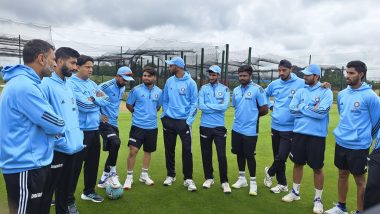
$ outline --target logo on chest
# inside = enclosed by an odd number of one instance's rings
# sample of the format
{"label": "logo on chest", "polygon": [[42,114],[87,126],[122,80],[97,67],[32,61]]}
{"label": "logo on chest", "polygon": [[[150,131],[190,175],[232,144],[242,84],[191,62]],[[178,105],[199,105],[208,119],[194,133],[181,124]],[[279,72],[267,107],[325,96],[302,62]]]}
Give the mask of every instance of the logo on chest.
{"label": "logo on chest", "polygon": [[360,108],[361,104],[359,101],[355,101],[353,104],[353,106],[351,110],[352,113],[361,113],[361,112]]}

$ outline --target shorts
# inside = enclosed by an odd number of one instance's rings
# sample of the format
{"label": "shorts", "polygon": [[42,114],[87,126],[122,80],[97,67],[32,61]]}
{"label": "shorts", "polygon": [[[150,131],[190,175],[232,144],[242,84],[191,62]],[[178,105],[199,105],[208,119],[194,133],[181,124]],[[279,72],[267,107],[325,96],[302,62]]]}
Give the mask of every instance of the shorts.
{"label": "shorts", "polygon": [[142,145],[143,147],[144,152],[152,152],[156,151],[157,143],[157,139],[158,129],[143,129],[136,126],[132,126],[130,131],[129,138],[128,146],[131,145],[140,149]]}

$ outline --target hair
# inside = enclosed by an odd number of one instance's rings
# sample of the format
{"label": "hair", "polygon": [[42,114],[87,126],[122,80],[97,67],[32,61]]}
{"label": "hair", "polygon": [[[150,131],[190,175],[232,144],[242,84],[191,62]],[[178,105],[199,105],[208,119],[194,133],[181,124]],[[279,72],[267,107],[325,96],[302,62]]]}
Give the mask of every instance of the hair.
{"label": "hair", "polygon": [[347,63],[346,67],[349,68],[353,68],[358,72],[360,72],[364,74],[362,78],[360,79],[363,80],[365,78],[367,70],[367,67],[365,63],[361,61],[357,60],[353,61],[351,61]]}
{"label": "hair", "polygon": [[45,58],[47,56],[50,50],[55,50],[54,46],[47,42],[39,39],[34,39],[29,41],[24,45],[23,52],[23,60],[26,65],[35,61],[39,54],[44,54]]}
{"label": "hair", "polygon": [[60,59],[66,60],[71,57],[73,58],[77,58],[81,55],[77,51],[69,47],[60,47],[62,48],[58,48],[55,53],[56,60],[57,62],[59,58]]}
{"label": "hair", "polygon": [[143,72],[147,72],[151,75],[156,76],[156,71],[154,67],[149,66],[145,66],[143,69]]}
{"label": "hair", "polygon": [[253,71],[253,70],[252,66],[248,65],[243,65],[238,68],[238,73],[245,72],[246,72],[250,75],[252,75]]}
{"label": "hair", "polygon": [[292,66],[291,62],[285,59],[284,59],[280,61],[278,66],[281,67],[279,66],[285,67],[291,69],[292,67]]}
{"label": "hair", "polygon": [[91,61],[93,63],[94,63],[94,59],[92,57],[85,55],[80,55],[77,60],[77,65],[80,66],[84,65],[86,62]]}

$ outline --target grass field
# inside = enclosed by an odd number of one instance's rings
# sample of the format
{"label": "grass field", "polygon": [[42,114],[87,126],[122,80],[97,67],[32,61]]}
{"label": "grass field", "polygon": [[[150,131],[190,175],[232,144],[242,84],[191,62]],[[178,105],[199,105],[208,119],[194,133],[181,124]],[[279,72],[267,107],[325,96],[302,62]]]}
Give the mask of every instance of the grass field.
{"label": "grass field", "polygon": [[[200,187],[204,181],[199,139],[199,112],[198,118],[193,125],[193,153],[194,171],[193,176],[198,188],[198,192],[188,192],[183,185],[181,153],[181,142],[177,138],[176,159],[177,180],[172,187],[164,187],[162,183],[166,176],[164,150],[161,124],[159,121],[159,137],[157,150],[152,156],[152,161],[149,173],[156,184],[150,187],[140,183],[138,179],[141,169],[142,152],[138,157],[134,172],[134,180],[133,189],[124,192],[123,198],[114,201],[107,199],[99,204],[81,200],[80,195],[83,188],[83,176],[80,177],[76,193],[77,203],[80,213],[199,213],[291,213],[295,214],[312,213],[314,192],[312,171],[307,167],[305,167],[303,180],[301,186],[301,200],[290,204],[282,202],[281,197],[285,194],[273,194],[263,185],[264,167],[271,164],[273,159],[270,136],[270,115],[263,117],[260,121],[260,132],[257,147],[257,170],[258,196],[248,196],[248,188],[234,190],[228,195],[223,194],[219,182],[218,169],[215,148],[213,160],[214,165],[215,185],[210,189],[205,190]],[[335,106],[330,113],[330,122],[325,155],[325,182],[323,196],[325,210],[331,208],[337,200],[337,170],[333,164],[334,148],[335,143],[332,134],[332,129],[337,126],[338,118],[337,110]],[[119,154],[117,169],[122,184],[126,176],[126,159],[128,152],[127,142],[129,130],[131,125],[131,114],[124,111],[120,114],[119,120],[122,143]],[[228,134],[227,145],[228,175],[230,184],[234,183],[238,176],[236,157],[230,153],[231,146],[230,138]],[[356,188],[351,175],[350,182],[350,189],[347,202],[349,210],[356,210]],[[0,179],[0,213],[7,213],[5,185],[3,179]],[[230,135],[233,121],[233,111],[231,107],[226,114],[226,126]],[[292,162],[287,161],[287,175],[289,187],[292,183]],[[104,162],[107,154],[102,152],[100,165],[98,173],[98,179],[102,172]],[[105,190],[97,189],[99,193],[105,197]],[[248,179],[248,171],[246,174]]]}

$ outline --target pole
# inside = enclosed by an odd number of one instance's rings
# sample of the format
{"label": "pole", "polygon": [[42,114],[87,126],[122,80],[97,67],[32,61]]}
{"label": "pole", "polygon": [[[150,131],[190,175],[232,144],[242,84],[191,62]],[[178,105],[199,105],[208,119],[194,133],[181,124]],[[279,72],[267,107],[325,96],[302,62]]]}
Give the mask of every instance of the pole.
{"label": "pole", "polygon": [[228,64],[229,48],[229,44],[226,44],[226,52],[225,67],[225,72],[224,70],[225,74],[225,83],[228,88]]}
{"label": "pole", "polygon": [[201,58],[200,73],[200,82],[199,89],[203,83],[203,75],[204,59],[204,48],[202,48],[201,51]]}
{"label": "pole", "polygon": [[225,52],[223,49],[222,53],[222,57],[221,72],[221,80],[219,81],[223,82],[224,72],[224,67],[225,61],[224,63],[225,57]]}
{"label": "pole", "polygon": [[251,65],[251,53],[252,49],[253,48],[249,47],[248,58],[248,65]]}

